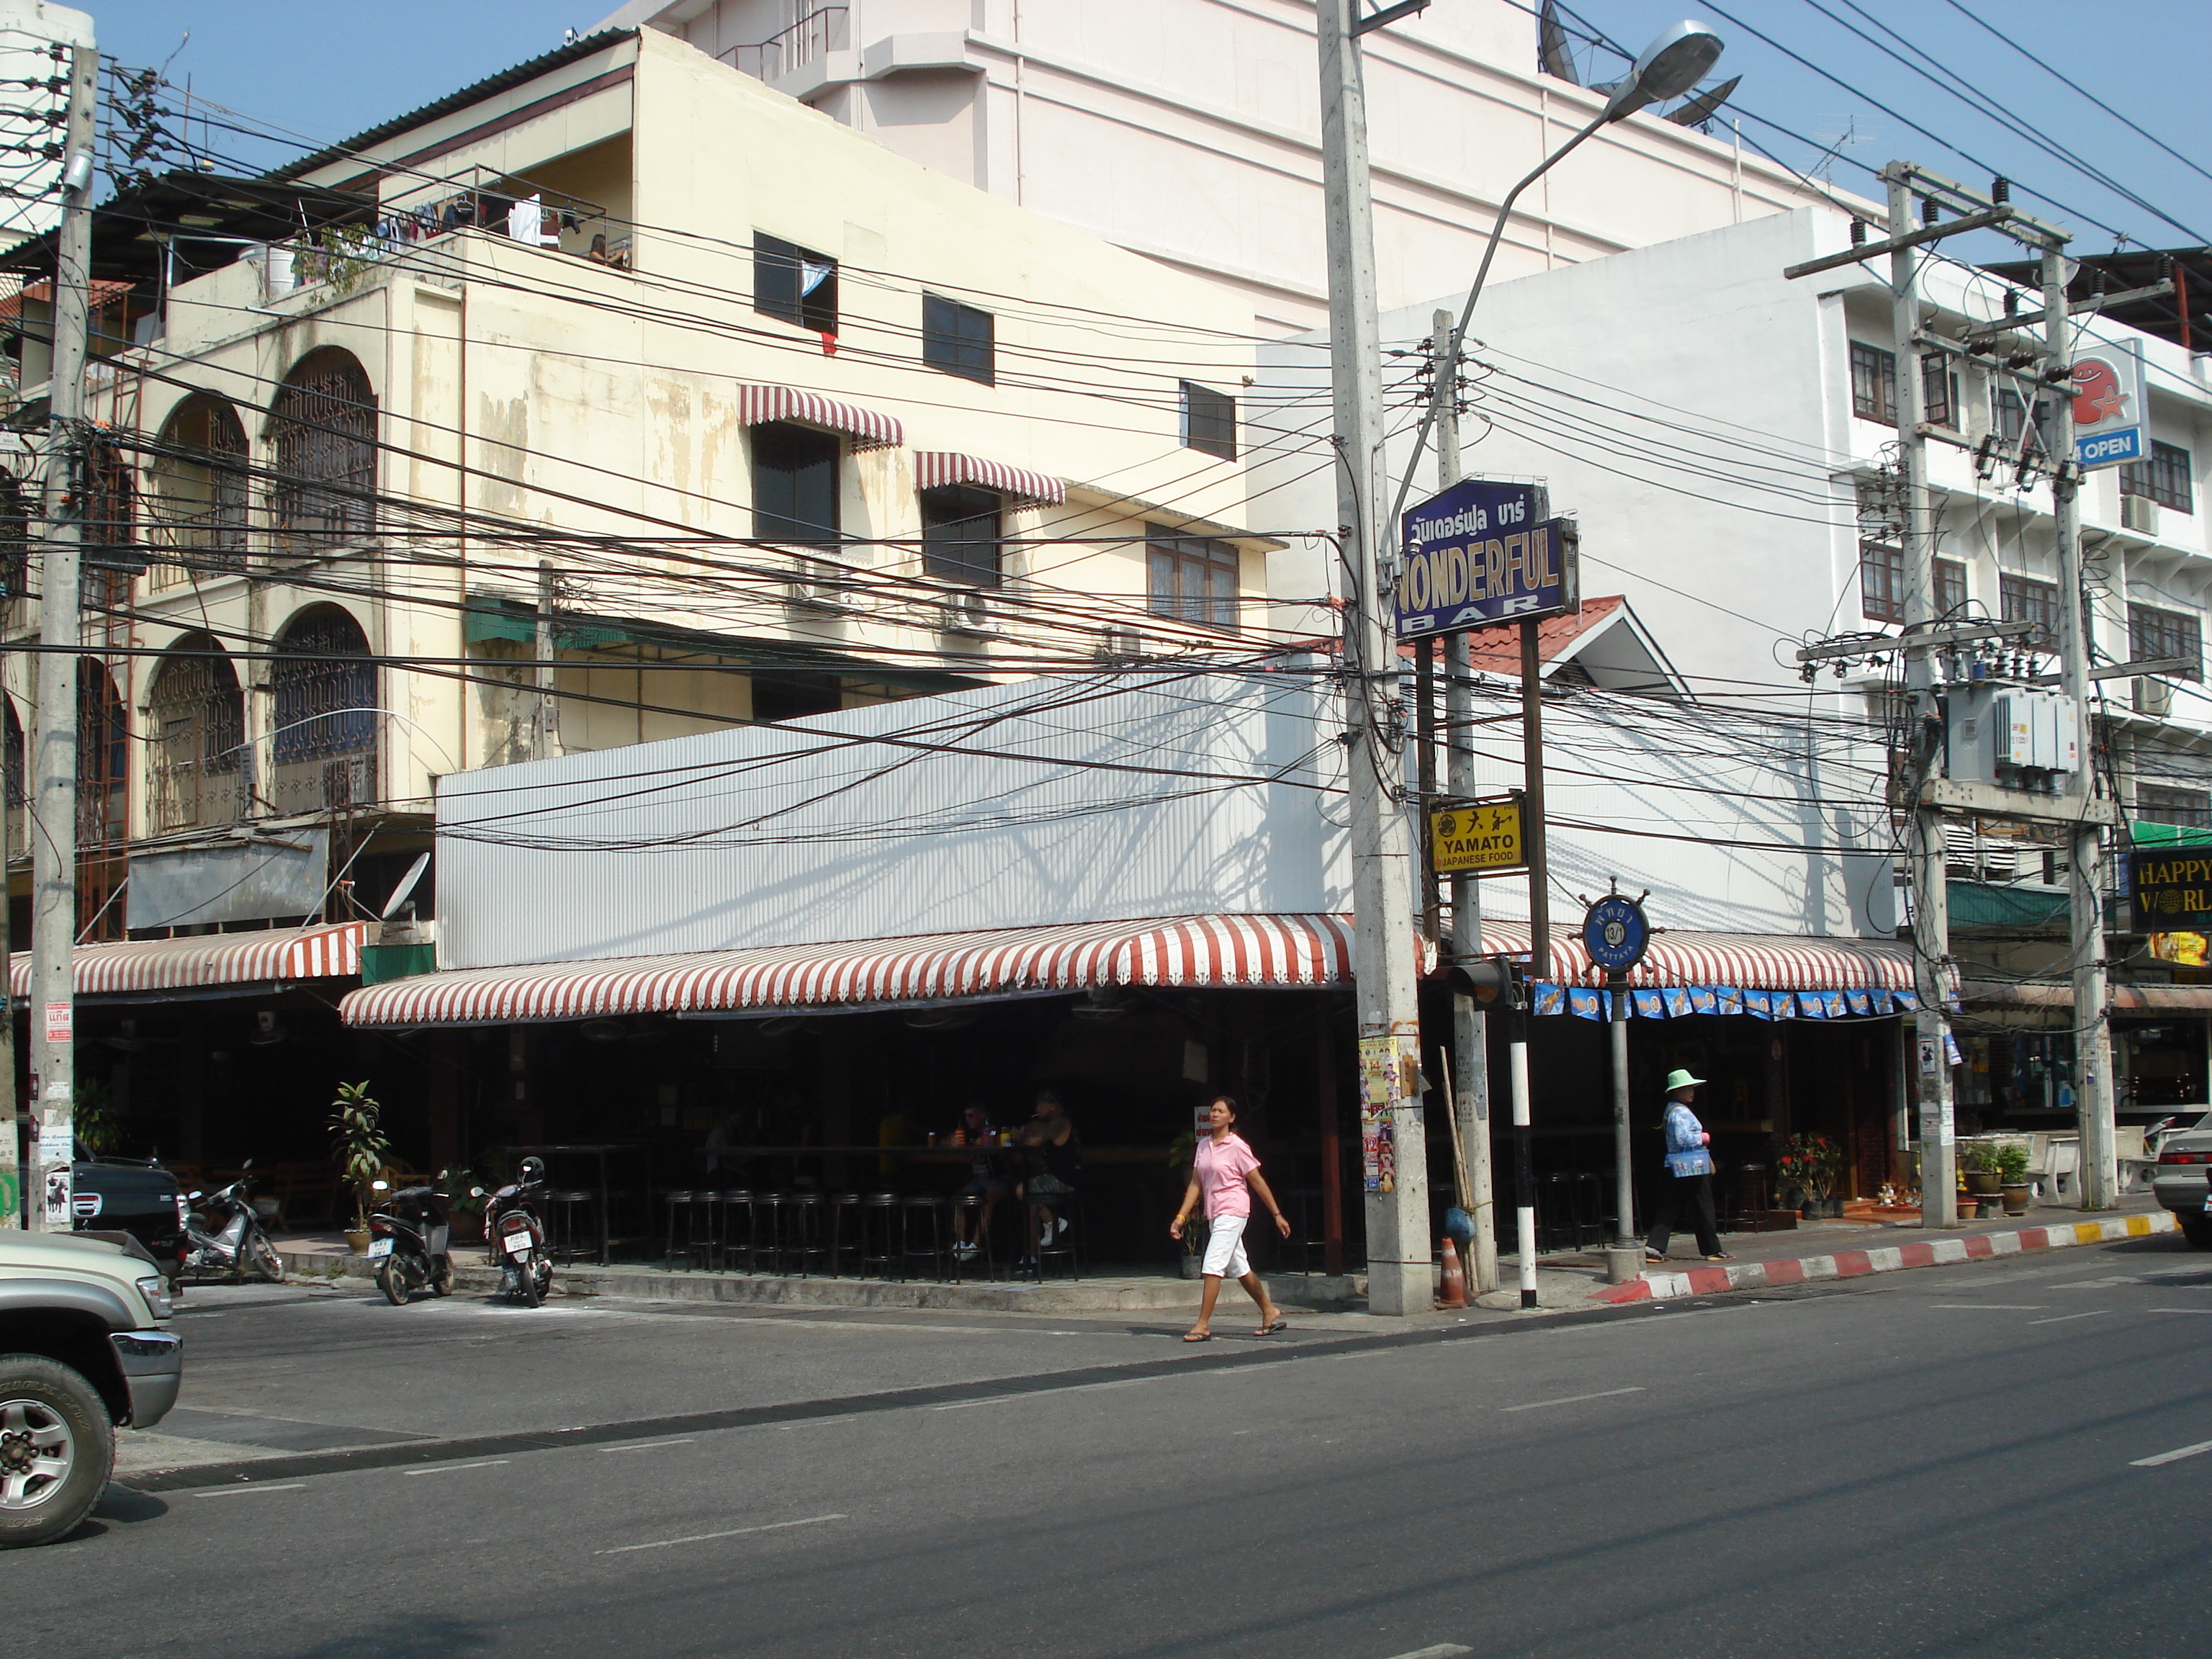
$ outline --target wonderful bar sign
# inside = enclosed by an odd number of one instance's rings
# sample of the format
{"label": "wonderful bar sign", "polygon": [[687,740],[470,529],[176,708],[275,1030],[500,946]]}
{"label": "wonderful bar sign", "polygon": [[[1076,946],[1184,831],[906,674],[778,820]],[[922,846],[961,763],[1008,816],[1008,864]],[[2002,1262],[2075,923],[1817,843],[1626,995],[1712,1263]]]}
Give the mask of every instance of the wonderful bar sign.
{"label": "wonderful bar sign", "polygon": [[2212,849],[2196,854],[2155,853],[2138,848],[2130,858],[2130,888],[2135,931],[2143,933],[2212,932]]}
{"label": "wonderful bar sign", "polygon": [[1401,522],[1401,568],[1396,598],[1396,633],[1402,640],[1572,612],[1579,607],[1574,526],[1571,520],[1543,519],[1544,493],[1539,487],[1468,479],[1406,513]]}

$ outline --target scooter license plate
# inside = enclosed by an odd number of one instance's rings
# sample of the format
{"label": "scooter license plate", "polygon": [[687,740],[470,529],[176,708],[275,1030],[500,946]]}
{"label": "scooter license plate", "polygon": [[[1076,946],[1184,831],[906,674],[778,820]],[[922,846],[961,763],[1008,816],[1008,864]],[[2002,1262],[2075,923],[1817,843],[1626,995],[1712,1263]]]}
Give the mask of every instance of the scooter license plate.
{"label": "scooter license plate", "polygon": [[388,1238],[374,1240],[368,1249],[368,1255],[371,1259],[386,1257],[392,1253],[393,1241]]}
{"label": "scooter license plate", "polygon": [[526,1258],[532,1253],[532,1242],[528,1233],[518,1233],[506,1237],[503,1242],[504,1247],[510,1255],[518,1258]]}

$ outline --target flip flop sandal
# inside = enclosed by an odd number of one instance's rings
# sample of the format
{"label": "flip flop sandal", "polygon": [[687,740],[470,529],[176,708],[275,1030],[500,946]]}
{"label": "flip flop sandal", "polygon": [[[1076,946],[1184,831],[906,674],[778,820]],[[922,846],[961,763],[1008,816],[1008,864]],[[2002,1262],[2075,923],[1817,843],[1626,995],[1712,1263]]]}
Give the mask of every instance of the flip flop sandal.
{"label": "flip flop sandal", "polygon": [[1287,1328],[1287,1319],[1279,1318],[1254,1332],[1255,1336],[1265,1336],[1281,1332]]}
{"label": "flip flop sandal", "polygon": [[1200,1334],[1186,1334],[1181,1340],[1187,1343],[1196,1343],[1213,1340],[1213,1334],[1209,1332]]}

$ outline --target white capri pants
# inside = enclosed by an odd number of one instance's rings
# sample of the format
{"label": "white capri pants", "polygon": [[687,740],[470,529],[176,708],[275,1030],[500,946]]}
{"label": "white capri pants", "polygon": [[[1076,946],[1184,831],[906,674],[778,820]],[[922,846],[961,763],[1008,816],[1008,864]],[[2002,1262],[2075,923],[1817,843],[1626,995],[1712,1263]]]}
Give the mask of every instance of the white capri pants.
{"label": "white capri pants", "polygon": [[1201,1268],[1202,1275],[1240,1279],[1250,1271],[1249,1261],[1242,1241],[1249,1215],[1221,1215],[1209,1220],[1209,1234]]}

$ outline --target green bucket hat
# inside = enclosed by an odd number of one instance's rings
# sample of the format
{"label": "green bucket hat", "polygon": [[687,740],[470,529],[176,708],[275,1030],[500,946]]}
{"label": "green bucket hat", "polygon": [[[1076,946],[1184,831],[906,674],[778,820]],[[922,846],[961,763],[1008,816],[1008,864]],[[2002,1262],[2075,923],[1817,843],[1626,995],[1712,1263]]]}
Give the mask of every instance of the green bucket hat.
{"label": "green bucket hat", "polygon": [[1703,1086],[1705,1080],[1695,1077],[1687,1070],[1677,1067],[1670,1072],[1666,1079],[1664,1092],[1669,1095],[1686,1087]]}

